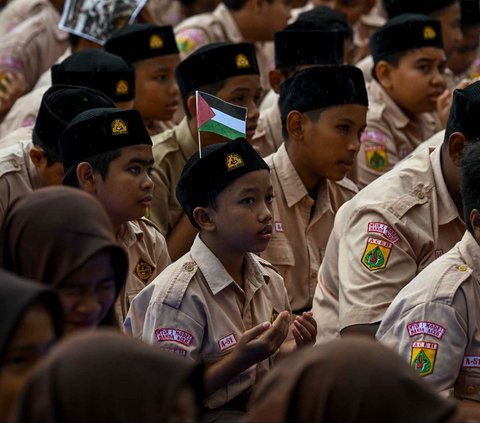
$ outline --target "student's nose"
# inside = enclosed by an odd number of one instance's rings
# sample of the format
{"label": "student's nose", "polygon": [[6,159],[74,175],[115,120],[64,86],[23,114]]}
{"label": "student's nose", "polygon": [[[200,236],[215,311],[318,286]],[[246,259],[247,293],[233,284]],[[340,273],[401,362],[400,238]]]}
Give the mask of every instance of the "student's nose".
{"label": "student's nose", "polygon": [[247,120],[250,124],[255,123],[255,125],[258,121],[260,113],[259,108],[256,103],[253,100],[248,107],[247,112]]}
{"label": "student's nose", "polygon": [[359,152],[360,148],[360,136],[352,136],[348,144],[348,150],[352,152],[356,155]]}
{"label": "student's nose", "polygon": [[148,173],[146,173],[144,178],[142,182],[142,189],[147,190],[153,190],[154,186],[154,182],[150,174]]}
{"label": "student's nose", "polygon": [[445,74],[441,72],[441,71],[437,69],[434,74],[431,83],[433,84],[431,85],[439,86],[444,89],[447,87],[447,82]]}
{"label": "student's nose", "polygon": [[179,97],[180,95],[179,87],[178,86],[176,82],[173,82],[170,87],[169,94],[172,97]]}
{"label": "student's nose", "polygon": [[272,207],[271,203],[264,202],[263,205],[262,209],[260,210],[259,217],[259,221],[262,222],[266,222],[271,221],[273,216],[272,211]]}

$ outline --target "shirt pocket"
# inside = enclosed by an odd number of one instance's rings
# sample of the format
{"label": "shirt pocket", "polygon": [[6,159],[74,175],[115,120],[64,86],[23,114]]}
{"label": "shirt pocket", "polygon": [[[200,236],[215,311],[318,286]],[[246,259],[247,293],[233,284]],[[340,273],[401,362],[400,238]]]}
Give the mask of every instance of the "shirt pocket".
{"label": "shirt pocket", "polygon": [[295,265],[295,259],[292,248],[288,240],[284,237],[273,237],[270,241],[268,247],[261,255],[261,256],[277,268],[280,274],[284,275],[287,270]]}
{"label": "shirt pocket", "polygon": [[477,401],[480,401],[480,368],[475,367],[467,368],[463,367],[460,372],[457,380],[455,384],[454,393],[455,397]]}

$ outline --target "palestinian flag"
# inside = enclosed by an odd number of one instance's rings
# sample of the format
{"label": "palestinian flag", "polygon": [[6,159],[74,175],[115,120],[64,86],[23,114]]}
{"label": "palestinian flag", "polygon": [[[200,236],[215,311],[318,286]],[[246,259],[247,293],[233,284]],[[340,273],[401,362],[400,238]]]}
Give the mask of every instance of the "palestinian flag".
{"label": "palestinian flag", "polygon": [[196,91],[197,118],[198,132],[212,132],[232,140],[237,138],[246,136],[246,125],[247,109],[243,107],[237,106],[224,101],[212,95],[200,91]]}

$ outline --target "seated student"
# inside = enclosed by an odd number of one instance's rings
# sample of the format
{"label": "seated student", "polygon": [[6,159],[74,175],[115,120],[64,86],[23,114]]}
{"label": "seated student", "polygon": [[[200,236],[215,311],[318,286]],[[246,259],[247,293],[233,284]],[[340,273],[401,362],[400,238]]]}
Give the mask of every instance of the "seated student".
{"label": "seated student", "polygon": [[[153,152],[155,160],[152,173],[155,186],[151,210],[151,218],[159,227],[166,239],[170,255],[174,262],[189,250],[197,232],[183,212],[176,195],[175,190],[186,162],[198,149],[198,135],[195,91],[199,90],[213,95],[225,101],[248,109],[246,128],[246,139],[251,141],[255,132],[259,115],[258,106],[260,101],[261,91],[259,75],[254,46],[246,43],[235,44],[223,43],[215,43],[201,48],[186,59],[177,67],[176,76],[180,89],[186,115],[179,125],[153,138]],[[201,136],[202,145],[206,145],[216,142],[225,142],[225,138],[204,131]]]}
{"label": "seated student", "polygon": [[312,310],[319,326],[317,342],[325,342],[339,336],[359,331],[374,335],[388,307],[400,290],[430,263],[452,248],[462,237],[465,231],[460,193],[460,171],[458,167],[465,143],[476,142],[480,134],[480,126],[477,117],[480,110],[479,81],[464,89],[455,91],[443,144],[435,149],[425,148],[406,159],[389,172],[367,186],[337,212],[334,225],[319,272],[318,284],[315,292]]}
{"label": "seated student", "polygon": [[24,128],[14,135],[0,141],[0,228],[7,209],[15,199],[31,191],[44,186],[61,184],[63,179],[64,171],[57,142],[60,134],[77,114],[88,109],[98,107],[111,107],[115,104],[101,93],[91,89],[79,87],[53,86],[44,94],[34,129]]}
{"label": "seated student", "polygon": [[[271,237],[273,189],[270,182],[268,166],[243,137],[226,143],[213,145],[202,149],[202,159],[197,153],[187,162],[177,188],[177,196],[191,222],[199,231],[190,251],[170,266],[134,299],[124,326],[135,336],[162,349],[196,361],[202,360],[208,364],[204,379],[207,413],[206,421],[222,421],[241,416],[251,389],[271,367],[277,351],[287,337],[290,321],[290,307],[282,278],[269,263],[254,254],[265,249]],[[292,334],[299,346],[313,342],[316,333],[314,321],[309,312],[294,319]]]}
{"label": "seated student", "polygon": [[106,51],[117,55],[135,66],[135,81],[136,79],[134,106],[140,113],[144,123],[151,135],[157,134],[168,128],[173,126],[171,121],[179,105],[179,92],[175,77],[175,69],[180,60],[179,53],[171,26],[160,26],[148,24],[133,24],[113,33],[104,46]]}
{"label": "seated student", "polygon": [[16,200],[9,209],[2,228],[0,250],[0,266],[17,274],[54,287],[59,296],[63,306],[66,333],[95,327],[101,324],[114,324],[112,305],[124,283],[126,277],[128,264],[125,251],[115,242],[111,225],[101,205],[86,194],[74,189],[59,186],[39,189]]}
{"label": "seated student", "polygon": [[62,308],[59,300],[52,290],[38,284],[0,269],[0,308],[2,312],[0,323],[0,423],[10,422],[14,405],[26,381],[34,367],[43,359],[53,344],[61,335],[63,331]]}
{"label": "seated student", "polygon": [[128,253],[129,266],[127,279],[115,308],[122,323],[127,312],[132,298],[170,263],[165,240],[155,225],[143,217],[151,203],[154,185],[150,175],[153,162],[151,139],[137,110],[124,111],[114,108],[98,108],[79,114],[64,131],[60,137],[59,142],[65,173],[64,185],[77,187],[94,195],[105,208],[114,228],[115,236]]}
{"label": "seated student", "polygon": [[455,411],[454,403],[446,400],[437,394],[423,381],[393,352],[376,342],[365,337],[352,337],[335,341],[295,353],[278,364],[256,388],[249,405],[249,411],[245,423],[273,422],[278,423],[361,423],[404,423],[408,422],[439,423],[455,422],[451,418]]}
{"label": "seated student", "polygon": [[91,332],[70,337],[54,348],[51,354],[36,370],[27,384],[18,405],[13,422],[50,423],[149,423],[162,422],[195,423],[199,422],[199,404],[201,397],[202,367],[186,361],[169,353],[160,352],[137,340],[106,330]]}
{"label": "seated student", "polygon": [[441,129],[440,121],[437,115],[431,113],[437,111],[437,102],[447,86],[444,74],[446,60],[441,37],[441,29],[439,21],[430,19],[423,15],[404,14],[389,20],[371,39],[371,50],[375,65],[373,72],[374,78],[368,87],[370,105],[367,117],[367,127],[362,135],[360,152],[357,157],[356,166],[351,175],[359,187],[363,188],[381,175],[392,169],[394,165],[411,153],[416,147]]}
{"label": "seated student", "polygon": [[480,253],[480,166],[480,143],[476,142],[466,146],[461,164],[461,188],[463,211],[467,229],[462,239],[452,249],[422,271],[399,293],[386,312],[376,335],[379,341],[390,347],[401,355],[420,376],[425,377],[438,392],[445,392],[451,396],[476,402],[477,417],[480,417],[480,397],[478,377],[480,346],[480,321],[479,308],[480,294],[478,257]]}
{"label": "seated student", "polygon": [[359,146],[359,138],[365,126],[368,102],[363,76],[361,70],[349,65],[315,67],[298,72],[282,84],[279,102],[285,141],[278,151],[265,159],[271,170],[271,178],[275,196],[273,200],[274,224],[271,240],[268,247],[259,255],[275,266],[284,279],[293,313],[299,314],[311,308],[318,272],[334,221],[335,214],[342,204],[351,199],[358,191],[354,183],[344,177],[354,162]]}

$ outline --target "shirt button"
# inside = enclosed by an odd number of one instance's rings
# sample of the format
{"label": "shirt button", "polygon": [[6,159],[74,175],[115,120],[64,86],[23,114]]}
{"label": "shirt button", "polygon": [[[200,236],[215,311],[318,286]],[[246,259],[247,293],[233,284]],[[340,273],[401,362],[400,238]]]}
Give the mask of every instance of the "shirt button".
{"label": "shirt button", "polygon": [[13,166],[13,167],[18,169],[20,166],[16,159],[14,159],[10,160],[10,161]]}
{"label": "shirt button", "polygon": [[471,385],[470,385],[465,388],[465,393],[471,395],[476,393],[477,392],[477,388],[475,386]]}
{"label": "shirt button", "polygon": [[184,270],[188,272],[192,272],[195,268],[194,264],[190,262],[184,264]]}
{"label": "shirt button", "polygon": [[422,200],[425,198],[425,194],[424,193],[420,191],[419,193],[418,191],[416,195],[417,199]]}
{"label": "shirt button", "polygon": [[318,275],[319,274],[315,271],[314,270],[311,274],[311,278],[314,279],[316,279]]}
{"label": "shirt button", "polygon": [[468,266],[467,266],[463,264],[458,266],[458,270],[462,272],[466,272],[468,270]]}

